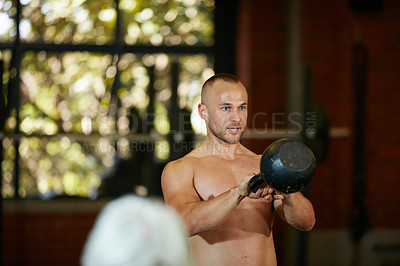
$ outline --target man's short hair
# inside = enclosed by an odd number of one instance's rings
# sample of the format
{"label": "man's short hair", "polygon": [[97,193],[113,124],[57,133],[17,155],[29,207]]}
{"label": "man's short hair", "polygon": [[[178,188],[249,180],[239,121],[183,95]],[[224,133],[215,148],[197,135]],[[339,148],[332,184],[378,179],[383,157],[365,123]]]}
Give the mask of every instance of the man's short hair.
{"label": "man's short hair", "polygon": [[207,90],[207,88],[212,87],[213,84],[218,80],[222,80],[226,82],[234,83],[238,83],[240,82],[239,78],[232,74],[226,73],[218,73],[220,74],[216,74],[205,81],[202,87],[201,99],[201,103],[202,101],[204,104],[205,97],[205,93]]}

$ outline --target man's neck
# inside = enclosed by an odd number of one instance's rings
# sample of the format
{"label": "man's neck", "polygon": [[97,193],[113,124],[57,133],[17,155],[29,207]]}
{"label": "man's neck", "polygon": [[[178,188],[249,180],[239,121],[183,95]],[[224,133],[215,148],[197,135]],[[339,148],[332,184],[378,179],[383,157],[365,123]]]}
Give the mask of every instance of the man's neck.
{"label": "man's neck", "polygon": [[242,146],[239,142],[234,144],[230,144],[223,141],[219,139],[214,139],[209,136],[208,135],[199,147],[201,151],[210,155],[215,155],[220,156],[227,159],[233,159],[239,154],[242,147]]}

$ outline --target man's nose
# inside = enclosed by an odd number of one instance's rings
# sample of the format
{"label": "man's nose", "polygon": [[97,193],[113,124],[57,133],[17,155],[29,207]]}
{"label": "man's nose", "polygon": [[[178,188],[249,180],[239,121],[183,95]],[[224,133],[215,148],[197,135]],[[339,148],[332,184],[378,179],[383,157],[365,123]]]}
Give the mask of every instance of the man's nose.
{"label": "man's nose", "polygon": [[239,111],[237,110],[233,110],[235,111],[232,111],[231,117],[231,121],[238,122],[240,121]]}

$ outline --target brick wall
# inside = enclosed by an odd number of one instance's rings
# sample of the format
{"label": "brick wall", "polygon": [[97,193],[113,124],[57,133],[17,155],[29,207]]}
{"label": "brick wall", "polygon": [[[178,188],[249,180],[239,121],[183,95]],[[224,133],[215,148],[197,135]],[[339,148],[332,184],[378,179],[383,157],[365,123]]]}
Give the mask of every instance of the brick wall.
{"label": "brick wall", "polygon": [[[348,0],[331,1],[301,0],[301,57],[302,63],[311,65],[312,100],[325,106],[332,127],[349,127],[354,133],[354,103],[352,61],[352,49],[356,40],[361,40],[369,51],[369,64],[365,140],[365,161],[366,199],[372,228],[398,228],[400,224],[400,213],[395,210],[399,202],[396,191],[400,183],[400,171],[398,167],[400,157],[397,153],[400,147],[399,135],[400,89],[400,1],[394,0],[383,1],[383,10],[378,13],[356,13],[351,10]],[[284,1],[253,1],[242,1],[239,27],[238,46],[238,74],[249,90],[250,100],[249,119],[258,112],[264,112],[268,114],[285,111],[285,37],[285,29],[286,25]],[[354,213],[352,200],[353,172],[353,151],[354,135],[347,138],[331,140],[329,154],[325,162],[318,166],[316,177],[311,186],[310,197],[314,204],[317,216],[317,229],[347,228]],[[261,153],[271,140],[248,141],[244,143],[257,152]],[[263,123],[255,125],[263,127]]]}
{"label": "brick wall", "polygon": [[11,202],[4,202],[2,253],[2,265],[39,265],[44,266],[49,265],[79,265],[79,259],[87,236],[94,223],[95,218],[98,212],[105,203],[105,201],[100,201],[76,200],[70,199],[68,200],[59,200],[48,202],[31,201]]}
{"label": "brick wall", "polygon": [[[400,125],[398,115],[400,108],[399,104],[400,42],[400,2],[395,0],[383,1],[383,10],[375,14],[363,14],[352,12],[349,8],[348,1],[329,1],[324,5],[318,5],[319,1],[304,1],[302,14],[303,26],[303,60],[310,63],[313,68],[313,88],[315,101],[325,104],[332,125],[344,125],[352,127],[354,102],[352,70],[352,49],[355,40],[359,40],[368,48],[369,62],[367,92],[367,105],[365,139],[366,139],[365,156],[366,199],[372,228],[387,227],[400,227],[400,214],[394,210],[399,202],[395,189],[400,183],[399,179],[400,171],[398,167],[399,157],[396,153],[400,147],[398,130]],[[319,215],[319,225],[324,227],[337,226],[347,226],[352,213],[351,203],[352,153],[353,138],[343,140],[334,140],[329,158],[321,167],[321,176],[312,189]],[[332,187],[329,198],[324,192],[324,187]]]}
{"label": "brick wall", "polygon": [[[355,15],[350,11],[349,1],[328,1],[323,4],[312,1],[304,1],[302,8],[302,53],[303,61],[309,64],[312,70],[312,93],[313,101],[325,105],[331,126],[343,126],[351,128],[353,132],[353,115],[354,107],[352,69],[352,51],[356,32],[350,23]],[[342,139],[332,139],[330,152],[326,161],[319,167],[315,181],[312,185],[311,192],[311,197],[314,201],[315,208],[318,214],[318,227],[348,227],[352,216],[353,141],[353,137]]]}

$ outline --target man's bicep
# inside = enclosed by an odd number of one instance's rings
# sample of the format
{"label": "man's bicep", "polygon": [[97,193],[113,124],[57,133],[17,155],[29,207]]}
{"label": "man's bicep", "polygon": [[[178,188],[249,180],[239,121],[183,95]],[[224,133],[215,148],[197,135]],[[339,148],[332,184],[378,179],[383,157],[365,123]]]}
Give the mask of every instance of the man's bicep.
{"label": "man's bicep", "polygon": [[166,204],[178,209],[186,203],[196,202],[200,200],[193,186],[193,169],[189,166],[184,163],[171,162],[173,163],[168,163],[163,172],[161,182],[164,198]]}

